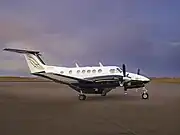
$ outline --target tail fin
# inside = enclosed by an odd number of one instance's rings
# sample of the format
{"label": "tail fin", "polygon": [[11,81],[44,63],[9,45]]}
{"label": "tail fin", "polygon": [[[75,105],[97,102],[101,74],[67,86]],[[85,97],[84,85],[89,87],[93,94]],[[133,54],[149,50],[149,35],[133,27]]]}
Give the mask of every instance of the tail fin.
{"label": "tail fin", "polygon": [[13,52],[20,53],[24,54],[26,60],[29,68],[31,72],[31,73],[35,73],[45,71],[45,64],[41,58],[40,57],[41,53],[40,55],[40,52],[36,51],[32,51],[28,50],[17,49],[5,48],[4,51],[8,51]]}

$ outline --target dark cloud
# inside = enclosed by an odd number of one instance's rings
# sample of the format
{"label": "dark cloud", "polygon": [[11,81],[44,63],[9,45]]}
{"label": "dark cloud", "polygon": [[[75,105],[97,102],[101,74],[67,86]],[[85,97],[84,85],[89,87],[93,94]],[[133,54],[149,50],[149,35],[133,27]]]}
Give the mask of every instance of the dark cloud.
{"label": "dark cloud", "polygon": [[[158,75],[163,76],[179,76],[179,70],[180,46],[178,45],[179,41],[180,30],[179,25],[180,21],[179,16],[179,8],[177,8],[178,2],[170,2],[172,3],[162,1],[154,2],[156,1],[145,2],[140,0],[135,2],[131,1],[107,0],[63,0],[59,1],[41,0],[30,0],[32,1],[20,0],[14,1],[10,0],[6,1],[1,1],[0,8],[0,39],[1,47],[12,47],[36,49],[42,51],[47,62],[54,65],[74,66],[74,62],[78,62],[81,65],[96,65],[100,60],[106,65],[121,65],[123,62],[127,64],[129,70],[134,71],[138,68],[141,68],[143,73],[152,76]],[[1,73],[3,73],[12,71],[18,73],[19,69],[27,70],[27,68],[19,57],[14,57],[14,54],[1,53],[0,56],[1,62],[6,63],[7,58],[11,57],[10,63],[11,62],[16,65],[14,69],[12,66],[6,69],[6,66],[1,66]]]}

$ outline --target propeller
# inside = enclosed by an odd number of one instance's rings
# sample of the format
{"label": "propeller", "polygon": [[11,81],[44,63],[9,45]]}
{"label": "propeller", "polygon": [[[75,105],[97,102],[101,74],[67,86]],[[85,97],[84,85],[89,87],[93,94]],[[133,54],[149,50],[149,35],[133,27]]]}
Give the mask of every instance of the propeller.
{"label": "propeller", "polygon": [[127,81],[131,80],[126,73],[126,65],[124,63],[122,66],[123,75],[123,79],[121,83],[122,87],[123,85],[125,89],[125,82],[129,82]]}
{"label": "propeller", "polygon": [[122,66],[123,76],[122,86],[124,87],[125,94],[126,93],[127,94],[126,90],[127,92],[127,89],[125,85],[127,84],[124,84],[130,80],[130,79],[126,73],[126,65],[124,63]]}
{"label": "propeller", "polygon": [[123,77],[126,77],[126,67],[124,63],[122,66],[123,73]]}
{"label": "propeller", "polygon": [[137,74],[140,75],[140,69],[138,67],[137,72]]}
{"label": "propeller", "polygon": [[123,81],[129,81],[130,80],[130,76],[129,78],[127,73],[126,75],[126,65],[124,64],[122,65],[123,77]]}

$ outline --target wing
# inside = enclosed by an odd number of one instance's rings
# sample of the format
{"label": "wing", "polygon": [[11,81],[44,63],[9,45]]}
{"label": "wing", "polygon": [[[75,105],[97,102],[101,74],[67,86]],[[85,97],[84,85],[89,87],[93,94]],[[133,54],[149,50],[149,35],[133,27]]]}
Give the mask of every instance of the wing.
{"label": "wing", "polygon": [[52,73],[47,73],[43,71],[44,72],[33,73],[33,75],[39,76],[53,81],[55,82],[69,85],[73,83],[93,83],[93,81],[91,80],[77,78],[73,77],[60,74]]}
{"label": "wing", "polygon": [[123,80],[123,76],[115,75],[110,75],[106,76],[101,76],[95,77],[85,78],[86,80],[94,82],[113,82],[111,81],[115,82],[113,81],[119,81]]}
{"label": "wing", "polygon": [[121,78],[121,76],[103,76],[88,78],[83,79],[67,76],[61,74],[51,73],[41,72],[37,72],[39,73],[33,73],[34,75],[49,79],[57,83],[65,84],[77,91],[79,92],[81,89],[85,89],[102,88],[107,88],[105,87],[112,88],[116,88],[118,85]]}
{"label": "wing", "polygon": [[78,89],[88,89],[93,90],[95,88],[100,89],[104,89],[108,88],[109,89],[113,89],[119,86],[119,81],[122,81],[123,77],[123,76],[112,75],[110,76],[102,76],[87,78],[83,79],[83,83],[77,83],[71,84],[71,86],[70,87],[78,91],[80,90]]}
{"label": "wing", "polygon": [[60,74],[52,73],[47,73],[43,71],[44,72],[33,73],[33,75],[34,75],[46,78],[52,80],[56,82],[67,83],[91,83],[102,82],[106,82],[119,81],[123,79],[123,76],[112,75],[110,76],[100,76],[96,77],[84,78],[84,79],[73,77]]}

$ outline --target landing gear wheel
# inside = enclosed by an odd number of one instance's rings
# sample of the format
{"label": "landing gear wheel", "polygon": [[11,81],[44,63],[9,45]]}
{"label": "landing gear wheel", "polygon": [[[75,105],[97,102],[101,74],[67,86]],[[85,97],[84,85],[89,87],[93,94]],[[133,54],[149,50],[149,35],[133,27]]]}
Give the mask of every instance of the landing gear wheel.
{"label": "landing gear wheel", "polygon": [[125,95],[129,94],[127,93],[127,89],[128,88],[124,87],[124,95]]}
{"label": "landing gear wheel", "polygon": [[85,95],[81,95],[80,93],[79,98],[79,100],[85,100],[86,98],[86,96]]}
{"label": "landing gear wheel", "polygon": [[106,92],[102,92],[101,96],[106,96],[108,94]]}
{"label": "landing gear wheel", "polygon": [[149,98],[149,94],[145,92],[145,93],[142,94],[142,99],[148,99]]}

